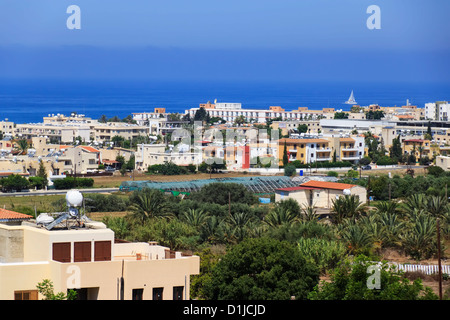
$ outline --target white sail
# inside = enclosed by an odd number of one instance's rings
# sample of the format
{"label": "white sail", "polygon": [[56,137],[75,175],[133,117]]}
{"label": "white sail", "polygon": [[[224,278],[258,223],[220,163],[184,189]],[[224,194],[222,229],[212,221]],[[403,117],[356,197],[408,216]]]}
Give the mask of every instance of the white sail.
{"label": "white sail", "polygon": [[357,104],[357,101],[356,103],[354,96],[353,91],[352,89],[351,94],[349,98],[345,103],[348,104]]}

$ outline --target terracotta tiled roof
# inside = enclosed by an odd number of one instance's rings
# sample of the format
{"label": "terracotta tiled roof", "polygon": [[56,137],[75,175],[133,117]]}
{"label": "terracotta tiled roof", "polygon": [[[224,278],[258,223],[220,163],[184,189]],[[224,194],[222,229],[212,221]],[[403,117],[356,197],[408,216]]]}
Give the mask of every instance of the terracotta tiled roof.
{"label": "terracotta tiled roof", "polygon": [[1,208],[0,209],[0,221],[5,220],[25,220],[33,218],[33,216],[25,214],[19,213]]}
{"label": "terracotta tiled roof", "polygon": [[89,146],[81,146],[79,147],[88,152],[96,153],[99,153],[100,152],[99,150]]}
{"label": "terracotta tiled roof", "polygon": [[300,185],[306,187],[312,187],[316,188],[329,189],[340,190],[349,189],[357,185],[340,183],[331,182],[319,181],[311,180],[307,182]]}
{"label": "terracotta tiled roof", "polygon": [[317,189],[319,188],[310,187],[298,186],[296,187],[289,187],[276,189],[276,191],[285,191],[289,192],[301,190],[312,190]]}

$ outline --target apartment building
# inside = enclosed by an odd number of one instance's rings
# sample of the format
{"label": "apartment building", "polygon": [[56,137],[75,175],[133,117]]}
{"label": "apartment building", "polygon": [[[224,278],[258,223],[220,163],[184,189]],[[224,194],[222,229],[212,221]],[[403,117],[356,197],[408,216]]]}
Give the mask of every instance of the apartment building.
{"label": "apartment building", "polygon": [[425,119],[430,120],[447,121],[449,120],[450,112],[450,104],[446,101],[439,101],[435,102],[425,103]]}
{"label": "apartment building", "polygon": [[[79,300],[184,300],[190,298],[190,275],[199,274],[199,256],[187,256],[152,242],[144,243],[134,243],[115,240],[114,232],[102,223],[88,220],[79,225],[75,219],[64,221],[50,230],[25,215],[6,210],[0,208],[0,300],[36,300],[44,298],[37,290],[36,285],[46,279],[53,283],[54,291],[66,293],[70,290],[75,290]],[[64,226],[70,223],[70,229]]]}
{"label": "apartment building", "polygon": [[149,130],[147,126],[143,126],[135,124],[129,124],[121,122],[109,122],[107,123],[98,123],[93,126],[92,131],[93,139],[97,142],[106,143],[112,141],[113,136],[119,136],[127,140],[132,140],[137,138],[140,136],[148,136]]}
{"label": "apartment building", "polygon": [[57,157],[57,162],[63,163],[63,172],[67,172],[71,174],[84,174],[94,170],[98,170],[98,166],[101,161],[100,156],[100,152],[98,149],[88,146],[78,146],[76,147],[70,147],[64,150],[61,155]]}
{"label": "apartment building", "polygon": [[91,134],[91,125],[84,122],[75,122],[65,121],[67,122],[55,123],[37,123],[17,124],[16,126],[15,135],[20,138],[27,139],[31,139],[34,137],[45,137],[55,143],[72,143],[77,137],[81,137],[82,141],[90,142]]}
{"label": "apartment building", "polygon": [[7,118],[1,121],[0,122],[0,132],[2,133],[3,137],[9,139],[13,137],[15,132],[15,126],[14,122],[9,121]]}
{"label": "apartment building", "polygon": [[169,134],[178,129],[182,128],[190,122],[180,119],[175,119],[171,118],[169,113],[166,113],[165,108],[155,108],[153,112],[132,113],[133,119],[140,126],[148,127],[148,134],[157,136],[158,135],[165,135]]}
{"label": "apartment building", "polygon": [[284,152],[284,147],[286,144],[286,149],[289,161],[290,162],[297,160],[301,161],[303,163],[313,163],[319,161],[332,161],[332,149],[330,146],[330,141],[326,139],[312,138],[314,139],[299,139],[283,138],[278,141],[278,154],[279,164],[282,165],[282,161]]}
{"label": "apartment building", "polygon": [[197,165],[203,161],[202,152],[191,152],[190,146],[186,145],[179,145],[172,149],[168,149],[165,144],[138,144],[135,156],[135,169],[138,170],[146,171],[149,165],[162,164],[171,162],[177,165],[184,166],[191,164]]}
{"label": "apartment building", "polygon": [[281,134],[284,136],[292,134],[298,134],[298,127],[301,125],[306,125],[308,129],[306,133],[309,134],[318,134],[321,132],[320,121],[318,120],[292,120],[288,121],[272,121],[271,128],[275,130],[281,129]]}
{"label": "apartment building", "polygon": [[288,111],[279,106],[270,106],[267,110],[259,109],[243,109],[241,103],[216,103],[214,104],[209,103],[205,104],[200,104],[198,108],[192,108],[185,110],[185,114],[189,114],[192,119],[198,110],[202,107],[209,113],[210,117],[218,117],[223,119],[229,123],[234,123],[237,117],[244,116],[248,122],[261,123],[265,123],[270,119],[280,118],[284,120],[307,120],[317,119],[321,117],[327,117],[322,110],[308,110],[308,108],[302,107],[298,108],[298,110]]}
{"label": "apartment building", "polygon": [[336,153],[336,161],[347,161],[352,163],[356,163],[365,156],[365,144],[363,136],[349,136],[347,137],[326,137],[329,139],[331,148],[333,149],[333,154]]}

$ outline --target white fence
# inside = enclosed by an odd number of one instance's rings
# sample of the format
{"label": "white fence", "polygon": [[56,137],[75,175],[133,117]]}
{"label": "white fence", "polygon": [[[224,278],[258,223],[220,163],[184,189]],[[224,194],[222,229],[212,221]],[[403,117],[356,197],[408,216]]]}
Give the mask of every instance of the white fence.
{"label": "white fence", "polygon": [[[428,275],[434,274],[438,274],[438,265],[426,265],[406,264],[396,264],[395,266],[400,270],[404,272],[422,272]],[[450,265],[441,265],[442,274],[450,274]]]}

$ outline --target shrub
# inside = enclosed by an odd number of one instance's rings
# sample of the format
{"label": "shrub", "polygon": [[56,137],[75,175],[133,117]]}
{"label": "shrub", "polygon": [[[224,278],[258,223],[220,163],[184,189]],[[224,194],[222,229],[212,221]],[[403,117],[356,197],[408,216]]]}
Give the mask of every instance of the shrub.
{"label": "shrub", "polygon": [[294,175],[296,171],[296,167],[294,165],[290,164],[288,164],[284,169],[284,174],[285,176],[289,176],[290,177]]}
{"label": "shrub", "polygon": [[327,176],[333,177],[337,177],[339,176],[338,172],[334,171],[328,171],[327,174]]}
{"label": "shrub", "polygon": [[55,189],[61,190],[62,189],[70,189],[79,187],[80,188],[85,188],[92,187],[95,181],[91,178],[83,178],[67,177],[63,179],[59,179],[54,181],[54,185]]}

